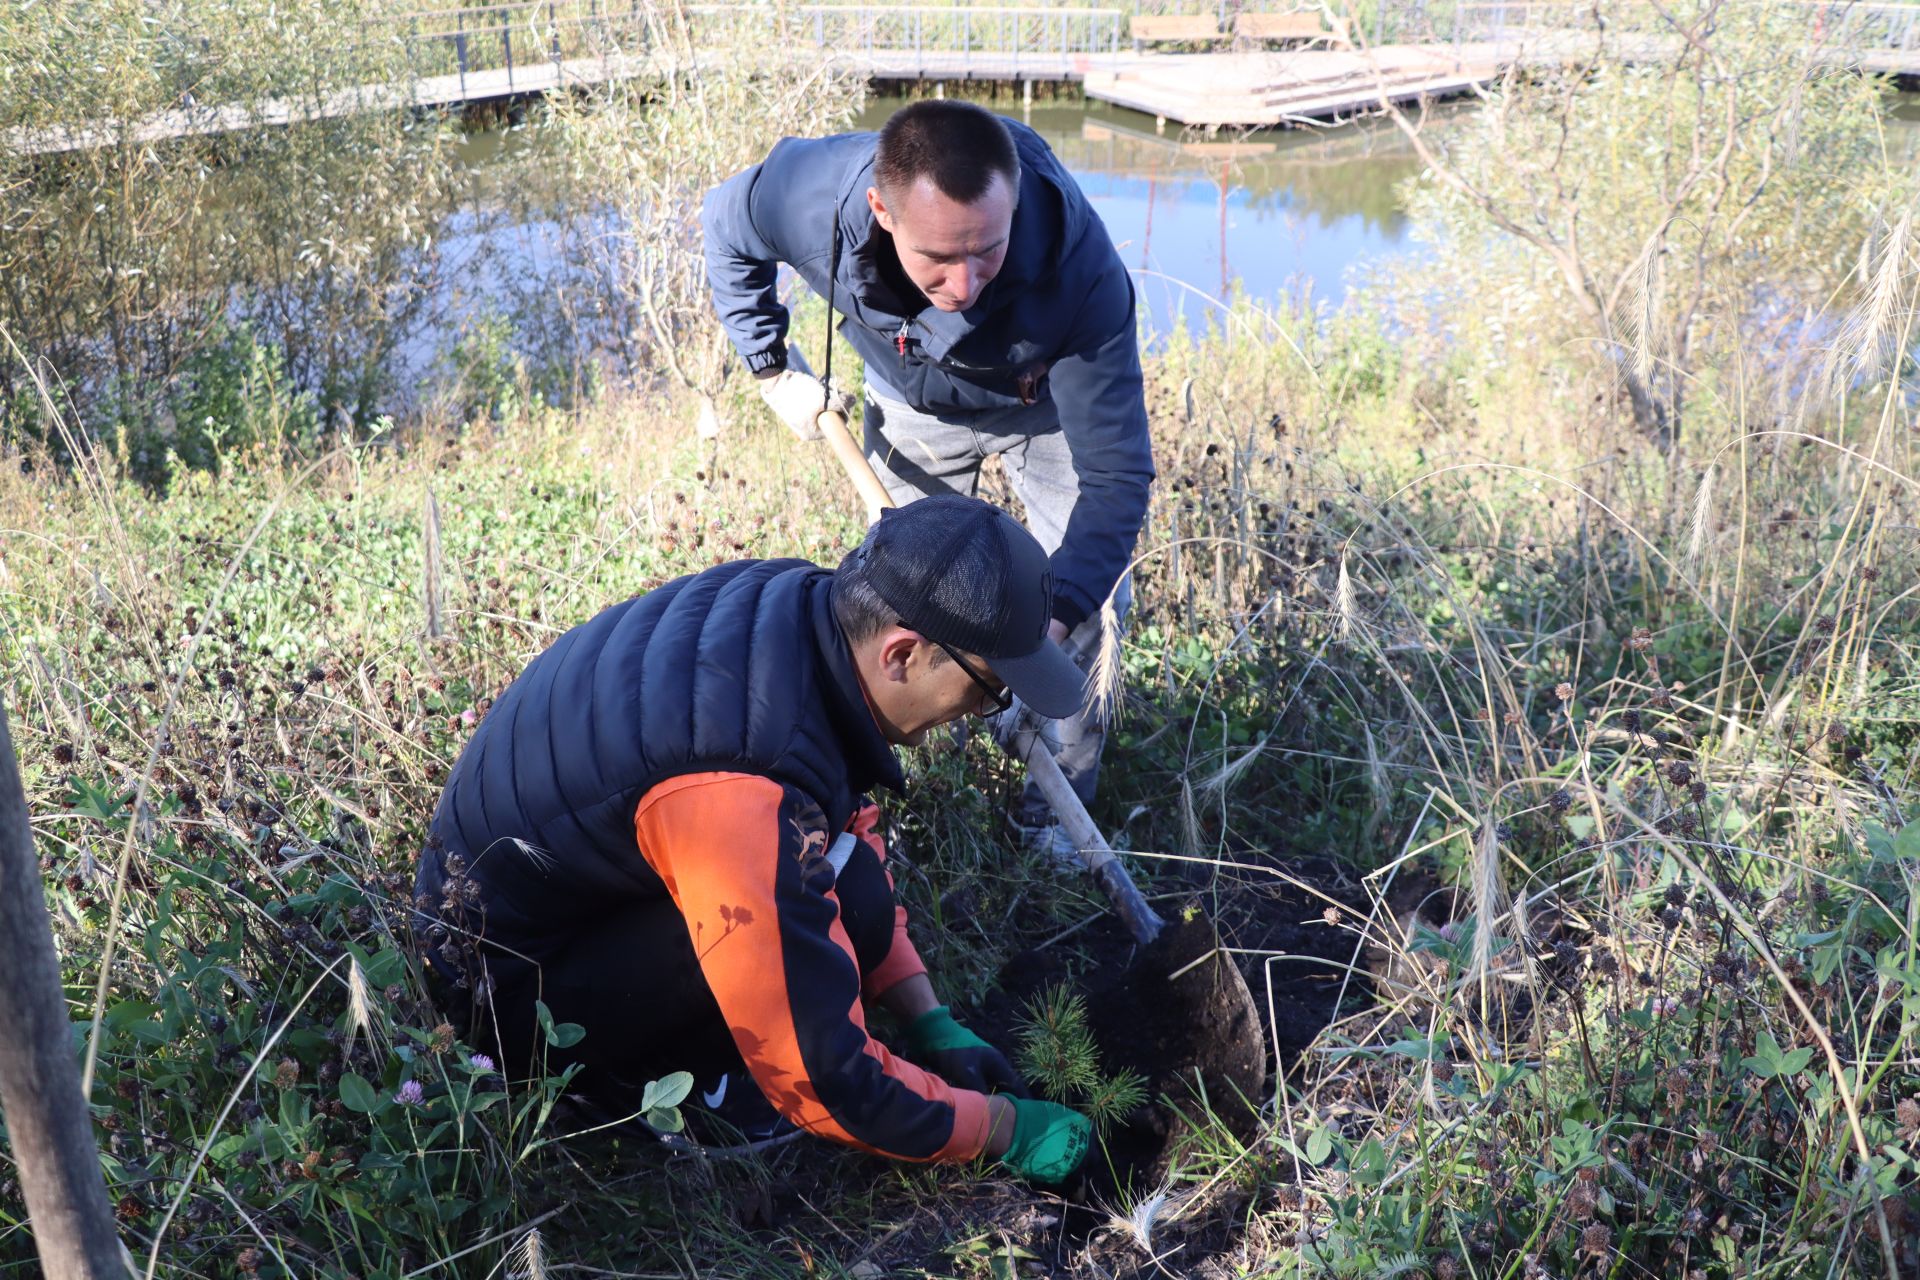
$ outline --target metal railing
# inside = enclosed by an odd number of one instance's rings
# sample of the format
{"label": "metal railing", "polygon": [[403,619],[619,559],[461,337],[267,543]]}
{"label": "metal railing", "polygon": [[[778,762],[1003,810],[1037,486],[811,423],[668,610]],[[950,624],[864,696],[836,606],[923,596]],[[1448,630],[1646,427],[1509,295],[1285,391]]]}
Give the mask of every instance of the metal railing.
{"label": "metal railing", "polygon": [[[1407,0],[1379,6],[1390,38],[1439,39],[1445,41],[1514,39],[1545,32],[1594,31],[1596,11],[1590,0]],[[1777,0],[1775,11],[1794,21],[1807,45],[1839,56],[1920,52],[1920,4],[1909,0]],[[1677,34],[1669,8],[1626,0],[1616,0],[1601,11],[1610,31]]]}
{"label": "metal railing", "polygon": [[502,4],[471,5],[392,15],[369,23],[367,38],[402,42],[413,77],[456,76],[464,95],[470,75],[505,71],[508,92],[513,92],[533,63],[560,67],[583,60],[696,58],[703,48],[739,48],[742,41],[795,56],[815,55],[880,69],[937,54],[943,74],[1019,76],[1022,68],[1055,75],[1079,60],[1116,52],[1123,42],[1126,15],[1121,9],[1056,6],[973,6],[710,3],[663,7],[645,0],[513,0]]}

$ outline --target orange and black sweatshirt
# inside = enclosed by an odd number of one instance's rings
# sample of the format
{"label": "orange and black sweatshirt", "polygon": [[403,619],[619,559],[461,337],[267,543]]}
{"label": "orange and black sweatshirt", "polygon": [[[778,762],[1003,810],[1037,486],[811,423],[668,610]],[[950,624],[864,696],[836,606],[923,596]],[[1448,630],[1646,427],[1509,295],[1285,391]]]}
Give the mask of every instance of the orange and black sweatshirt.
{"label": "orange and black sweatshirt", "polygon": [[416,903],[445,936],[485,939],[463,960],[444,942],[432,954],[478,991],[536,990],[543,965],[557,962],[583,930],[638,902],[672,899],[737,1048],[772,1105],[809,1132],[907,1160],[967,1160],[983,1150],[989,1129],[987,1102],[895,1056],[868,1034],[862,1001],[923,970],[896,906],[892,947],[863,974],[836,892],[835,844],[847,832],[884,858],[867,792],[904,786],[898,760],[873,719],[831,607],[832,573],[801,560],[728,562],[611,607],[556,639],[498,698],[463,750],[442,792],[416,882]]}
{"label": "orange and black sweatshirt", "polygon": [[[867,1031],[862,1002],[925,970],[907,934],[905,908],[896,907],[891,947],[882,961],[863,976],[839,911],[832,852],[835,839],[819,807],[800,793],[762,775],[715,772],[679,776],[652,787],[637,807],[635,826],[639,849],[666,886],[687,924],[704,975],[755,1083],[783,1116],[813,1133],[877,1153],[931,1160],[967,1160],[982,1152],[990,1127],[985,1095],[958,1088],[893,1054]],[[866,843],[884,862],[875,807],[866,806],[845,833]]]}

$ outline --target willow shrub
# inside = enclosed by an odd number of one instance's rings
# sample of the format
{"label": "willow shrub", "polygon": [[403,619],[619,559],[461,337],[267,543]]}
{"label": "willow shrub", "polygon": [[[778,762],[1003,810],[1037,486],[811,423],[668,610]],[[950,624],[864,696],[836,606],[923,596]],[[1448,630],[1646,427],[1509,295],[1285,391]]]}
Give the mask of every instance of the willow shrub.
{"label": "willow shrub", "polygon": [[[377,23],[370,0],[143,4],[121,0],[106,4],[11,6],[0,24],[0,242],[0,431],[46,437],[64,451],[45,399],[72,406],[70,428],[121,441],[139,473],[157,478],[174,458],[204,457],[256,430],[247,420],[224,421],[203,412],[206,402],[235,399],[214,385],[259,345],[281,371],[282,419],[369,421],[405,372],[401,358],[441,280],[434,236],[456,197],[455,174],[438,124],[412,114],[348,109],[408,77],[406,45]],[[222,130],[234,117],[259,127]]]}

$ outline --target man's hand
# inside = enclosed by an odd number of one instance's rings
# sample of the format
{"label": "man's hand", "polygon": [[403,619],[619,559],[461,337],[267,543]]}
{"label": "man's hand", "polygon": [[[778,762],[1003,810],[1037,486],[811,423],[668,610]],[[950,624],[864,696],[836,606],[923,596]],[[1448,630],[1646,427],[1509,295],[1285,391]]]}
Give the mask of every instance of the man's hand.
{"label": "man's hand", "polygon": [[906,1028],[907,1057],[930,1069],[955,1086],[986,1093],[1011,1093],[1024,1098],[1028,1091],[1024,1081],[1003,1054],[953,1018],[947,1006],[936,1006],[913,1020]]}
{"label": "man's hand", "polygon": [[1064,645],[1070,633],[1069,627],[1057,617],[1049,621],[1049,638],[1057,645]]}
{"label": "man's hand", "polygon": [[1033,1183],[1051,1185],[1063,1182],[1079,1169],[1089,1151],[1092,1127],[1087,1118],[1065,1106],[1041,1100],[1015,1099],[1010,1101],[1015,1113],[1014,1129],[1010,1145],[1001,1157],[1003,1163],[1016,1175]]}
{"label": "man's hand", "polygon": [[845,415],[851,411],[851,398],[836,390],[831,402],[827,401],[824,385],[816,378],[791,367],[761,376],[758,380],[758,389],[762,399],[779,419],[800,441],[818,440],[820,433],[815,420],[824,407]]}

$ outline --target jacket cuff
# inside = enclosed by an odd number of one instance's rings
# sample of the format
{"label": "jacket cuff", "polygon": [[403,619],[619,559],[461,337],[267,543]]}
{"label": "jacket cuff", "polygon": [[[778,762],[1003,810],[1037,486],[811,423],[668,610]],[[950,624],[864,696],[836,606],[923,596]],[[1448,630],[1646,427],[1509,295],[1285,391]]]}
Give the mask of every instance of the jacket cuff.
{"label": "jacket cuff", "polygon": [[787,366],[787,350],[784,342],[776,342],[776,344],[760,352],[745,356],[744,361],[749,371],[756,375],[768,369],[781,369]]}
{"label": "jacket cuff", "polygon": [[1076,629],[1090,616],[1091,612],[1063,594],[1057,588],[1052,603],[1052,617],[1064,624],[1069,633]]}
{"label": "jacket cuff", "polygon": [[891,948],[885,958],[871,971],[863,976],[863,991],[867,999],[877,999],[899,983],[927,972],[926,966],[909,938],[906,927],[906,910],[896,905],[896,921]]}
{"label": "jacket cuff", "polygon": [[992,1124],[987,1095],[972,1090],[954,1089],[952,1096],[954,1115],[952,1131],[948,1143],[932,1158],[936,1163],[962,1163],[976,1158],[985,1152],[991,1133]]}

